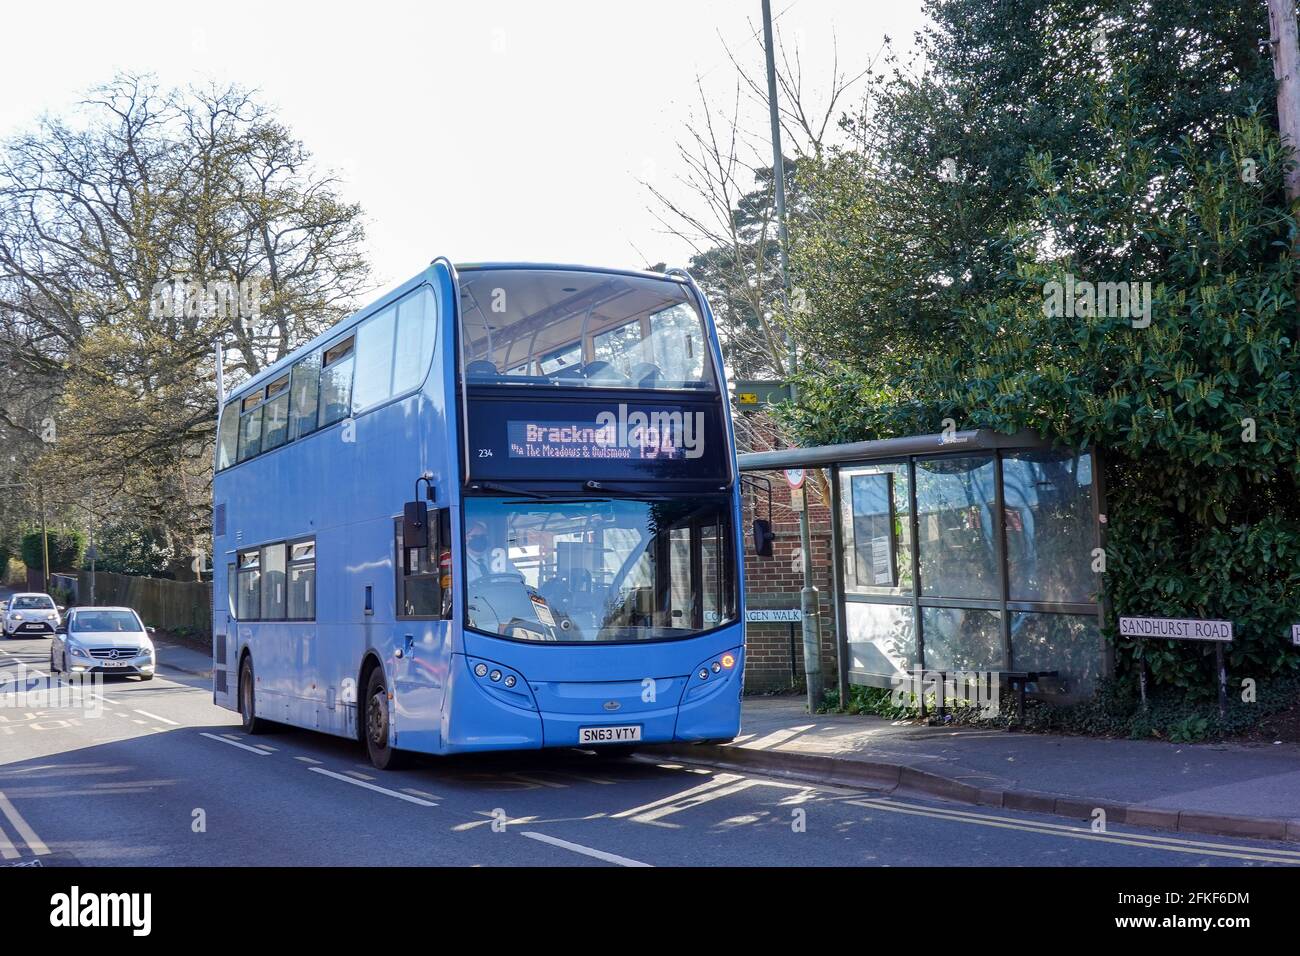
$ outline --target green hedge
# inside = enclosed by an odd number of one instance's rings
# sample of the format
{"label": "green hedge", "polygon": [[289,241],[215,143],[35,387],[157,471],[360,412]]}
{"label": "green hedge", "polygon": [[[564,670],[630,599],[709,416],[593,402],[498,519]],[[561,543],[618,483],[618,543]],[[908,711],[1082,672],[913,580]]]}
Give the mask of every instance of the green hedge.
{"label": "green hedge", "polygon": [[[49,571],[75,571],[80,567],[85,548],[85,537],[80,531],[60,529],[48,529],[48,543],[50,563]],[[42,569],[44,565],[43,533],[38,529],[25,533],[21,541],[21,553],[24,563],[31,569]]]}

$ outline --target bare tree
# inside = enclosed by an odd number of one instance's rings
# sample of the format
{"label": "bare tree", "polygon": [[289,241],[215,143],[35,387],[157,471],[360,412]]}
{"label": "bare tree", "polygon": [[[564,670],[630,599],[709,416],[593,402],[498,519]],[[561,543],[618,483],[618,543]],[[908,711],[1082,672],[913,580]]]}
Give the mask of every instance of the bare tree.
{"label": "bare tree", "polygon": [[316,170],[306,149],[250,93],[236,87],[160,91],[151,79],[124,74],[90,95],[74,119],[45,119],[34,132],[11,141],[0,155],[0,339],[13,345],[13,361],[59,400],[36,470],[55,496],[67,498],[90,486],[118,499],[115,508],[164,534],[183,568],[207,533],[210,490],[210,453],[216,414],[213,345],[226,345],[227,371],[236,378],[253,374],[342,317],[369,280],[360,208],[339,199],[337,181]]}

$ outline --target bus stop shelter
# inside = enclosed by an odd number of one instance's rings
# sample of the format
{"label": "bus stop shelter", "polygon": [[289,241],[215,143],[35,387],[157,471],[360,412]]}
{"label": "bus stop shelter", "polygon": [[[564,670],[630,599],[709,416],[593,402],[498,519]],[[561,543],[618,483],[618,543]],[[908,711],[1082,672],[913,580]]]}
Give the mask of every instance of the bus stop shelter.
{"label": "bus stop shelter", "polygon": [[973,672],[1056,672],[1029,688],[1037,695],[1064,701],[1090,697],[1098,679],[1112,672],[1113,658],[1101,632],[1103,609],[1100,598],[1105,526],[1104,490],[1096,450],[1060,449],[1028,432],[1012,435],[976,430],[739,455],[740,470],[747,473],[796,468],[829,468],[833,597],[838,681],[843,701],[851,684],[890,687],[918,671]]}

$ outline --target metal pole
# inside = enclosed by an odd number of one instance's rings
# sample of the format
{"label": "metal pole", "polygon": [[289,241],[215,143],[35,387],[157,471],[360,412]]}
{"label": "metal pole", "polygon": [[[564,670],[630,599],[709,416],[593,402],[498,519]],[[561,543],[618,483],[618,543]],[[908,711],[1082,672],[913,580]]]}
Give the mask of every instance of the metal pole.
{"label": "metal pole", "polygon": [[1216,665],[1218,689],[1218,711],[1221,719],[1226,716],[1227,687],[1226,666],[1224,656],[1224,642],[1216,642]]}
{"label": "metal pole", "polygon": [[831,576],[833,617],[835,630],[837,681],[840,710],[846,709],[849,701],[849,673],[852,660],[847,639],[846,601],[844,588],[843,535],[841,522],[842,506],[839,464],[834,464],[830,470],[830,484]]}
{"label": "metal pole", "polygon": [[43,571],[43,591],[48,594],[50,590],[50,578],[48,532],[46,511],[42,486],[39,492],[42,525]]}
{"label": "metal pole", "polygon": [[97,555],[94,540],[94,523],[92,519],[91,525],[90,538],[90,557],[91,561],[90,574],[90,585],[89,600],[90,606],[95,606],[96,563]]}
{"label": "metal pole", "polygon": [[[813,583],[811,540],[808,511],[807,475],[800,491],[803,496],[803,507],[800,513],[800,534],[802,558],[803,586],[801,590],[802,631],[808,708],[811,714],[822,704],[823,690],[819,612],[819,594]],[[789,279],[788,240],[783,158],[781,144],[770,0],[762,0],[762,9],[767,81],[773,155],[773,178],[778,227],[782,288],[787,310],[789,306]],[[787,334],[790,357],[789,363],[792,380],[797,368],[797,348],[791,337]],[[791,385],[791,400],[797,398],[793,379]]]}
{"label": "metal pole", "polygon": [[219,340],[215,346],[215,380],[218,408],[218,417],[220,416],[221,408],[225,402],[224,369],[223,350]]}
{"label": "metal pole", "polygon": [[[762,9],[766,62],[766,72],[773,153],[773,173],[783,287],[788,292],[789,286],[788,238],[786,219],[786,202],[784,180],[784,168],[781,142],[776,77],[774,61],[774,47],[770,0],[762,0]],[[793,357],[794,347],[791,342],[790,348]]]}

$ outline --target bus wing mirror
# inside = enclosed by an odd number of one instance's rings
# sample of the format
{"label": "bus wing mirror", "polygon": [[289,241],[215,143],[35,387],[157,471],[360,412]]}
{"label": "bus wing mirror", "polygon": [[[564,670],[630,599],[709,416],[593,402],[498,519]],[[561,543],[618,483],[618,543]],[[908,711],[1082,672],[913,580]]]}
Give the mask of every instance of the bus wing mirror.
{"label": "bus wing mirror", "polygon": [[416,500],[408,502],[404,505],[403,526],[403,547],[410,549],[428,548],[429,544],[428,523],[428,508],[425,502]]}
{"label": "bus wing mirror", "polygon": [[773,553],[774,532],[770,521],[763,519],[754,519],[753,524],[753,538],[755,553],[761,557],[771,557]]}

